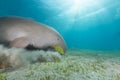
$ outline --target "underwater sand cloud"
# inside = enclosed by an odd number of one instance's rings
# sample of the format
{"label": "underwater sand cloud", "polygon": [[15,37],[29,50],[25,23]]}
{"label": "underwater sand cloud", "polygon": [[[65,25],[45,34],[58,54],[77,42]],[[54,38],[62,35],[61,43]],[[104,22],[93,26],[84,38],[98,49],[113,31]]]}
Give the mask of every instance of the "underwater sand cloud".
{"label": "underwater sand cloud", "polygon": [[11,49],[6,48],[0,45],[0,67],[2,71],[4,69],[5,70],[9,69],[7,70],[16,69],[32,64],[38,62],[47,62],[51,61],[60,60],[61,56],[58,52],[46,51],[46,52],[41,50],[40,52],[40,50],[34,51],[27,51],[24,49],[11,48]]}

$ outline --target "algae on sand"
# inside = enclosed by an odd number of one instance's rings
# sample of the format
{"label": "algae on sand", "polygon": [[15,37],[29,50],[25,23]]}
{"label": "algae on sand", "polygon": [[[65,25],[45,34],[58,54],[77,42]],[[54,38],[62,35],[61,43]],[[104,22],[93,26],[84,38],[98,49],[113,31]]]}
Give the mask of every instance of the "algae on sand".
{"label": "algae on sand", "polygon": [[108,53],[110,52],[97,51],[93,51],[85,50],[75,51],[71,50],[67,52],[66,51],[66,55],[62,56],[61,61],[46,62],[36,63],[31,65],[24,69],[11,72],[2,73],[1,72],[0,77],[3,76],[2,79],[4,80],[8,79],[6,80],[119,80],[120,78],[120,53],[118,52],[114,52]]}

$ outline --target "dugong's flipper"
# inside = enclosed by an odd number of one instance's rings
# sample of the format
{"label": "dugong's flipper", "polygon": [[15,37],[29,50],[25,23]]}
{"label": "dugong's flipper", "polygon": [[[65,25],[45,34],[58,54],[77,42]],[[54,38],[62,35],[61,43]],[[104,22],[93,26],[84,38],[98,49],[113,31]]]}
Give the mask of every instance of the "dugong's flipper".
{"label": "dugong's flipper", "polygon": [[21,38],[16,38],[16,39],[10,42],[9,47],[15,47],[20,48],[24,48],[29,44],[27,39],[24,37],[19,37]]}

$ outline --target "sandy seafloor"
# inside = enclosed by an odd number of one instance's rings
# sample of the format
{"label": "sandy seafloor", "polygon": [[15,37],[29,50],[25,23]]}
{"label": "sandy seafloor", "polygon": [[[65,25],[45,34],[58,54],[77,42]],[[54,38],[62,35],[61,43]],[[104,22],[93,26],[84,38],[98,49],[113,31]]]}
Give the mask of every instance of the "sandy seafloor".
{"label": "sandy seafloor", "polygon": [[[55,53],[54,55],[54,59],[50,60],[45,60],[45,59],[41,61],[37,62],[33,64],[30,64],[25,67],[23,67],[19,69],[13,71],[1,72],[0,75],[0,80],[120,80],[120,52],[118,51],[111,51],[113,52],[106,51],[102,51],[84,50],[68,50],[65,55],[60,56],[59,54]],[[48,57],[48,55],[46,56],[44,56],[44,58],[46,57],[46,59],[51,58],[53,58],[53,57]],[[39,51],[34,52],[37,53],[39,53]],[[43,55],[46,54],[45,52]],[[49,53],[50,54],[53,52]],[[9,50],[8,52],[10,52]],[[16,50],[15,52],[17,52]],[[29,54],[31,54],[30,52]],[[56,57],[58,58],[55,58]]]}

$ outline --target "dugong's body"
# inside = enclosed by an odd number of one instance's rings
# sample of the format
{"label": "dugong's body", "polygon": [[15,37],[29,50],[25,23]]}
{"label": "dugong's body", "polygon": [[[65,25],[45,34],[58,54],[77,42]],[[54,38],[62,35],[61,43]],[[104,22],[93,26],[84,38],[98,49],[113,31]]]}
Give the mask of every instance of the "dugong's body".
{"label": "dugong's body", "polygon": [[45,49],[45,48],[53,46],[58,45],[62,47],[64,51],[66,50],[66,46],[64,41],[62,37],[61,37],[59,33],[50,27],[42,24],[40,23],[35,22],[35,21],[23,18],[17,17],[0,17],[0,43],[1,43],[10,47],[25,48],[29,46],[30,45],[36,47],[36,48]]}

